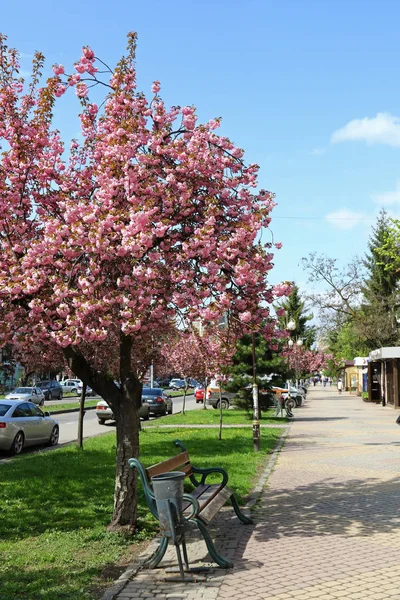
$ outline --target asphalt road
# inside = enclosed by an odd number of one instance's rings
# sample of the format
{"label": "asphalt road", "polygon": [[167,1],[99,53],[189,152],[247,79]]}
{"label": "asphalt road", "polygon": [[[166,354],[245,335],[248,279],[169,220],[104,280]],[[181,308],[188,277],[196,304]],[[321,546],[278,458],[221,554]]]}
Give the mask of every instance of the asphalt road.
{"label": "asphalt road", "polygon": [[[53,416],[59,422],[60,428],[60,443],[64,443],[73,441],[77,439],[78,412],[72,413],[65,413]],[[84,437],[90,437],[110,431],[115,430],[115,423],[111,421],[107,421],[105,425],[99,425],[95,410],[87,410],[84,419]],[[201,408],[201,404],[196,404],[195,400],[193,395],[186,397],[186,410],[192,410],[196,408]],[[183,402],[183,397],[173,398],[173,414],[181,411]],[[167,422],[168,416],[156,418]]]}

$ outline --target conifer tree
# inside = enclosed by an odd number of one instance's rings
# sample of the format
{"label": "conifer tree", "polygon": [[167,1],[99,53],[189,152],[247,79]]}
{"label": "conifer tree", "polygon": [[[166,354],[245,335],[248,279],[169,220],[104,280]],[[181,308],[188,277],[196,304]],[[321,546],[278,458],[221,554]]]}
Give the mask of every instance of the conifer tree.
{"label": "conifer tree", "polygon": [[284,309],[285,313],[279,320],[279,324],[283,330],[286,328],[287,323],[292,319],[295,323],[296,327],[291,333],[292,340],[302,340],[304,346],[308,349],[310,349],[316,340],[316,327],[308,325],[306,324],[313,319],[313,314],[306,312],[305,302],[301,297],[298,286],[294,284],[293,290],[289,297],[281,303],[280,307]]}

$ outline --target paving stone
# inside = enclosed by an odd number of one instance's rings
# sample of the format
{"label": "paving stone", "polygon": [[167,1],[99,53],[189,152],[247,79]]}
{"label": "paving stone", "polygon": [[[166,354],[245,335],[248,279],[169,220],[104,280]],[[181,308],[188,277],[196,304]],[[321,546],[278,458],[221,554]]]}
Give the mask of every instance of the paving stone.
{"label": "paving stone", "polygon": [[[230,507],[224,507],[210,529],[219,552],[234,560],[234,570],[209,569],[203,582],[188,584],[166,582],[164,568],[139,571],[115,600],[157,599],[180,598],[187,600],[261,599],[268,600],[338,600],[342,598],[371,600],[400,599],[400,516],[397,511],[400,486],[398,478],[398,446],[399,430],[395,425],[396,412],[392,408],[363,402],[361,398],[344,394],[336,396],[334,390],[311,388],[305,406],[297,409],[287,438],[260,498],[253,510],[254,526],[245,526],[238,521]],[[191,536],[187,544],[190,565],[210,563],[205,544],[199,535]],[[161,566],[176,566],[175,548],[169,548]]]}

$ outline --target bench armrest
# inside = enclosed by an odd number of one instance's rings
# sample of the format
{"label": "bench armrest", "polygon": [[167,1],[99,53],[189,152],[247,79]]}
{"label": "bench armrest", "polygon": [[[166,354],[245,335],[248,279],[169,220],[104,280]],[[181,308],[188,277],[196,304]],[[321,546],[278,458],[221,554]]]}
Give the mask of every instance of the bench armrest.
{"label": "bench armrest", "polygon": [[[227,486],[228,480],[228,475],[226,471],[222,468],[218,467],[206,468],[202,468],[192,466],[192,471],[202,476],[199,483],[194,476],[190,475],[189,477],[193,485],[197,487],[204,484],[208,475],[215,473],[221,474],[222,478],[221,487]],[[186,452],[187,450],[182,441],[177,438],[174,442],[175,446],[179,447],[183,451],[181,452]]]}
{"label": "bench armrest", "polygon": [[139,460],[135,458],[130,458],[128,462],[131,468],[136,468],[139,474],[142,483],[145,496],[148,506],[151,512],[156,519],[159,519],[155,498],[154,494],[148,482],[146,474],[145,469],[142,464]]}
{"label": "bench armrest", "polygon": [[225,487],[228,482],[228,475],[226,471],[222,468],[218,467],[202,468],[196,467],[192,465],[193,474],[194,473],[201,475],[200,485],[204,485],[208,476],[216,473],[222,475],[222,480],[220,483],[221,487]]}

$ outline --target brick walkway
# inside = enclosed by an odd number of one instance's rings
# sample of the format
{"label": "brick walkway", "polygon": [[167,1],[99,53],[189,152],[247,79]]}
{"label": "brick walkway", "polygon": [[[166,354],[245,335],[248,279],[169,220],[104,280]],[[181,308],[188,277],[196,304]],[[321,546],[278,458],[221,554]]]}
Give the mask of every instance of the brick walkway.
{"label": "brick walkway", "polygon": [[[186,584],[165,582],[164,568],[153,571],[140,571],[118,596],[118,600],[156,599],[221,600],[226,598],[276,600],[333,600],[341,598],[371,600],[400,599],[400,481],[398,474],[400,467],[400,427],[395,424],[397,413],[392,409],[366,403],[359,398],[347,395],[337,396],[334,389],[311,388],[306,406],[298,409],[289,436],[259,501],[254,508],[255,527],[241,525],[228,507],[216,521],[216,547],[234,561],[234,570],[211,569],[204,583]],[[204,543],[196,540],[189,545],[189,557],[192,564],[207,559]],[[168,560],[175,565],[176,557],[169,549]]]}

